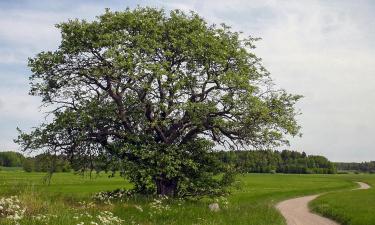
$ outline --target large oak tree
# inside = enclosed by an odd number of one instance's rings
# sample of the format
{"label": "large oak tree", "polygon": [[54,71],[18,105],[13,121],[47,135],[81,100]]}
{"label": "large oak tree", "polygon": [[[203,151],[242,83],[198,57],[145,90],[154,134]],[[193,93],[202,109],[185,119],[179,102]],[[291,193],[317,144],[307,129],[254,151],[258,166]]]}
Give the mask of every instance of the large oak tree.
{"label": "large oak tree", "polygon": [[43,105],[50,109],[51,119],[29,133],[21,133],[17,141],[26,149],[43,149],[50,152],[67,155],[73,159],[97,157],[119,160],[123,163],[124,174],[140,192],[155,191],[159,194],[168,195],[200,194],[207,193],[220,188],[221,183],[213,176],[221,171],[210,153],[219,146],[230,147],[268,147],[286,143],[286,135],[298,135],[299,129],[295,119],[296,113],[294,106],[300,96],[289,94],[273,86],[268,73],[252,50],[256,39],[246,38],[226,25],[217,26],[209,24],[195,13],[186,14],[178,10],[169,13],[153,8],[138,8],[119,12],[107,11],[94,21],[72,20],[57,25],[62,35],[61,43],[57,50],[40,53],[28,61],[32,71],[30,95],[42,96]]}

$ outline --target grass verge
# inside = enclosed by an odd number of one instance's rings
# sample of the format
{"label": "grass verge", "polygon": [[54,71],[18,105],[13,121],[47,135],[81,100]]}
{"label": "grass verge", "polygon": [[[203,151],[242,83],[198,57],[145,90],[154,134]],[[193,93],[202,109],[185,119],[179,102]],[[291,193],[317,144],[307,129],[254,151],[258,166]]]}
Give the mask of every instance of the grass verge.
{"label": "grass verge", "polygon": [[323,195],[311,202],[310,206],[312,210],[320,214],[333,219],[337,221],[343,225],[375,225],[375,175],[345,175],[344,178],[353,181],[351,182],[360,181],[369,184],[372,188],[365,190],[350,190],[340,191]]}

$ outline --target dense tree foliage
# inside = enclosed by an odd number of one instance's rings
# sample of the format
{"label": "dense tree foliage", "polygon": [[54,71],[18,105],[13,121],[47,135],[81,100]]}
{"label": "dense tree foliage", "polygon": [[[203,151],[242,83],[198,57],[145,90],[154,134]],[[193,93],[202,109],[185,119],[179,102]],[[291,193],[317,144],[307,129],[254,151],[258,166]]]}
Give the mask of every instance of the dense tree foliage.
{"label": "dense tree foliage", "polygon": [[23,169],[27,172],[50,172],[48,173],[57,172],[67,172],[71,171],[71,167],[70,162],[63,157],[62,156],[58,156],[46,154],[40,154],[34,157],[28,157],[24,160],[22,165]]}
{"label": "dense tree foliage", "polygon": [[27,149],[43,149],[51,154],[61,154],[84,162],[91,158],[100,157],[120,160],[126,177],[135,184],[136,191],[166,195],[213,194],[231,179],[225,176],[219,181],[216,175],[225,169],[211,153],[215,144],[233,148],[241,146],[263,147],[286,144],[285,135],[297,135],[300,129],[296,122],[294,105],[300,97],[274,88],[268,73],[253,52],[255,38],[243,38],[226,25],[218,26],[208,24],[195,13],[186,14],[178,10],[172,11],[168,14],[161,10],[150,8],[138,8],[121,12],[107,11],[92,22],[72,20],[57,25],[62,35],[61,43],[56,51],[43,52],[28,61],[32,71],[30,95],[41,96],[43,105],[53,109],[51,122],[42,125],[30,133],[21,133],[17,142]]}
{"label": "dense tree foliage", "polygon": [[23,162],[25,158],[24,157],[21,153],[10,151],[6,151],[8,152],[0,152],[0,166],[7,167],[21,167]]}
{"label": "dense tree foliage", "polygon": [[240,172],[263,173],[269,173],[273,172],[282,173],[312,173],[327,174],[336,173],[336,169],[333,163],[324,157],[312,155],[307,156],[303,151],[302,153],[295,151],[283,150],[283,152],[266,150],[264,151],[224,151],[216,153],[217,157],[226,164],[232,165]]}
{"label": "dense tree foliage", "polygon": [[375,173],[375,161],[371,161],[369,162],[363,162],[359,163],[353,162],[350,163],[340,162],[335,163],[336,166],[339,171],[351,171],[360,172]]}

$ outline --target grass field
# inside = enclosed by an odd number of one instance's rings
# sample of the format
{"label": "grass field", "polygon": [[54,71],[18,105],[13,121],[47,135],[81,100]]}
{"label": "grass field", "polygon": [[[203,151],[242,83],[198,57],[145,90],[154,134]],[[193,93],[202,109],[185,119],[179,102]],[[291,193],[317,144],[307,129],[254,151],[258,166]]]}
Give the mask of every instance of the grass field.
{"label": "grass field", "polygon": [[[296,196],[300,196],[309,194],[341,190],[349,190],[357,186],[352,180],[375,182],[375,176],[357,175],[295,175],[273,174],[250,174],[238,177],[238,188],[226,199],[229,203],[227,207],[223,207],[224,198],[220,200],[221,212],[211,212],[207,206],[215,200],[211,199],[204,199],[197,201],[163,200],[163,204],[153,200],[139,197],[129,199],[126,201],[109,204],[93,201],[92,195],[97,192],[107,190],[113,190],[117,188],[128,188],[132,186],[121,178],[117,176],[109,179],[106,173],[92,179],[68,173],[54,174],[50,187],[42,183],[45,173],[27,173],[19,171],[0,171],[0,197],[17,195],[22,205],[26,210],[24,218],[20,220],[20,224],[52,224],[56,225],[75,224],[101,224],[98,216],[103,217],[103,211],[114,213],[110,217],[124,220],[123,224],[169,224],[183,225],[204,224],[234,224],[238,225],[245,224],[270,225],[285,224],[283,218],[273,206],[278,201]],[[313,204],[315,209],[321,209],[325,207],[320,201],[328,201],[331,195],[328,195]],[[1,219],[0,224],[13,224],[8,220]],[[367,201],[375,200],[374,193],[371,200],[367,195]]]}
{"label": "grass field", "polygon": [[0,171],[23,171],[23,168],[21,167],[6,167],[0,166]]}
{"label": "grass field", "polygon": [[[367,190],[353,190],[339,191],[334,193],[330,193],[322,196],[317,199],[310,204],[311,208],[315,211],[327,217],[329,217],[339,222],[343,225],[370,225],[375,224],[375,189],[371,188]],[[354,175],[349,177],[345,176],[346,179],[350,179],[354,181],[361,181],[366,183],[373,187],[375,187],[375,175],[362,175],[358,177]]]}

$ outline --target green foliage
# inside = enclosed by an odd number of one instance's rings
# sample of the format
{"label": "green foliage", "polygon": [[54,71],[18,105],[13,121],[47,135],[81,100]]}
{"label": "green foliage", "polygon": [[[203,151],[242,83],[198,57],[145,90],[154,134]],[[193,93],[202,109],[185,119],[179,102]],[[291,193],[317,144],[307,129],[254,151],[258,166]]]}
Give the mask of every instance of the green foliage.
{"label": "green foliage", "polygon": [[34,164],[34,163],[31,159],[27,158],[24,161],[22,166],[25,172],[30,172],[35,171]]}
{"label": "green foliage", "polygon": [[7,167],[18,167],[22,166],[23,160],[25,159],[24,157],[21,153],[9,151],[7,152],[0,152],[0,166]]}
{"label": "green foliage", "polygon": [[24,160],[22,166],[25,172],[48,172],[52,173],[57,172],[70,172],[71,168],[69,161],[68,161],[61,156],[55,156],[47,154],[40,154],[34,157],[29,157]]}
{"label": "green foliage", "polygon": [[[123,166],[123,173],[129,178],[131,182],[135,184],[135,188],[138,192],[145,193],[153,193],[157,187],[153,184],[157,182],[172,181],[177,187],[178,193],[173,193],[179,196],[204,195],[211,195],[223,193],[228,183],[223,183],[225,180],[213,178],[221,173],[229,172],[228,168],[224,168],[218,160],[210,152],[212,146],[210,142],[204,139],[198,139],[194,142],[179,146],[175,145],[159,145],[152,148],[142,147],[138,149],[133,149],[132,153],[140,159],[134,162],[130,161],[124,161]],[[154,151],[156,147],[160,147],[159,151]],[[159,174],[156,176],[151,176],[154,174]],[[228,173],[225,177],[229,175]]]}
{"label": "green foliage", "polygon": [[322,174],[329,174],[336,173],[335,165],[323,156],[316,156],[312,155],[308,156],[303,152],[283,150],[282,152],[266,150],[267,151],[223,151],[215,154],[223,163],[233,165],[238,172],[267,173],[279,173]]}
{"label": "green foliage", "polygon": [[[128,9],[121,12],[112,12],[108,10],[94,21],[72,20],[57,25],[62,35],[61,43],[56,51],[42,52],[28,61],[32,71],[30,95],[41,96],[43,105],[54,109],[50,123],[44,124],[30,133],[21,133],[16,141],[26,149],[43,149],[49,154],[61,154],[75,160],[74,168],[93,168],[91,159],[104,158],[121,165],[124,175],[134,183],[137,190],[145,193],[156,192],[163,195],[213,193],[220,187],[215,177],[221,167],[212,159],[210,146],[219,145],[234,148],[242,145],[261,146],[275,146],[287,143],[285,135],[299,135],[299,127],[295,119],[297,113],[293,107],[300,96],[286,93],[273,87],[269,74],[252,51],[256,38],[243,38],[226,25],[210,25],[195,13],[186,14],[176,9],[168,14],[162,10],[140,7],[133,10]],[[224,166],[220,172],[226,173]]]}
{"label": "green foliage", "polygon": [[351,163],[339,162],[335,163],[336,166],[338,170],[343,171],[351,171],[358,172],[371,173],[375,173],[375,161],[371,161],[369,162],[365,162],[357,163],[353,162]]}

